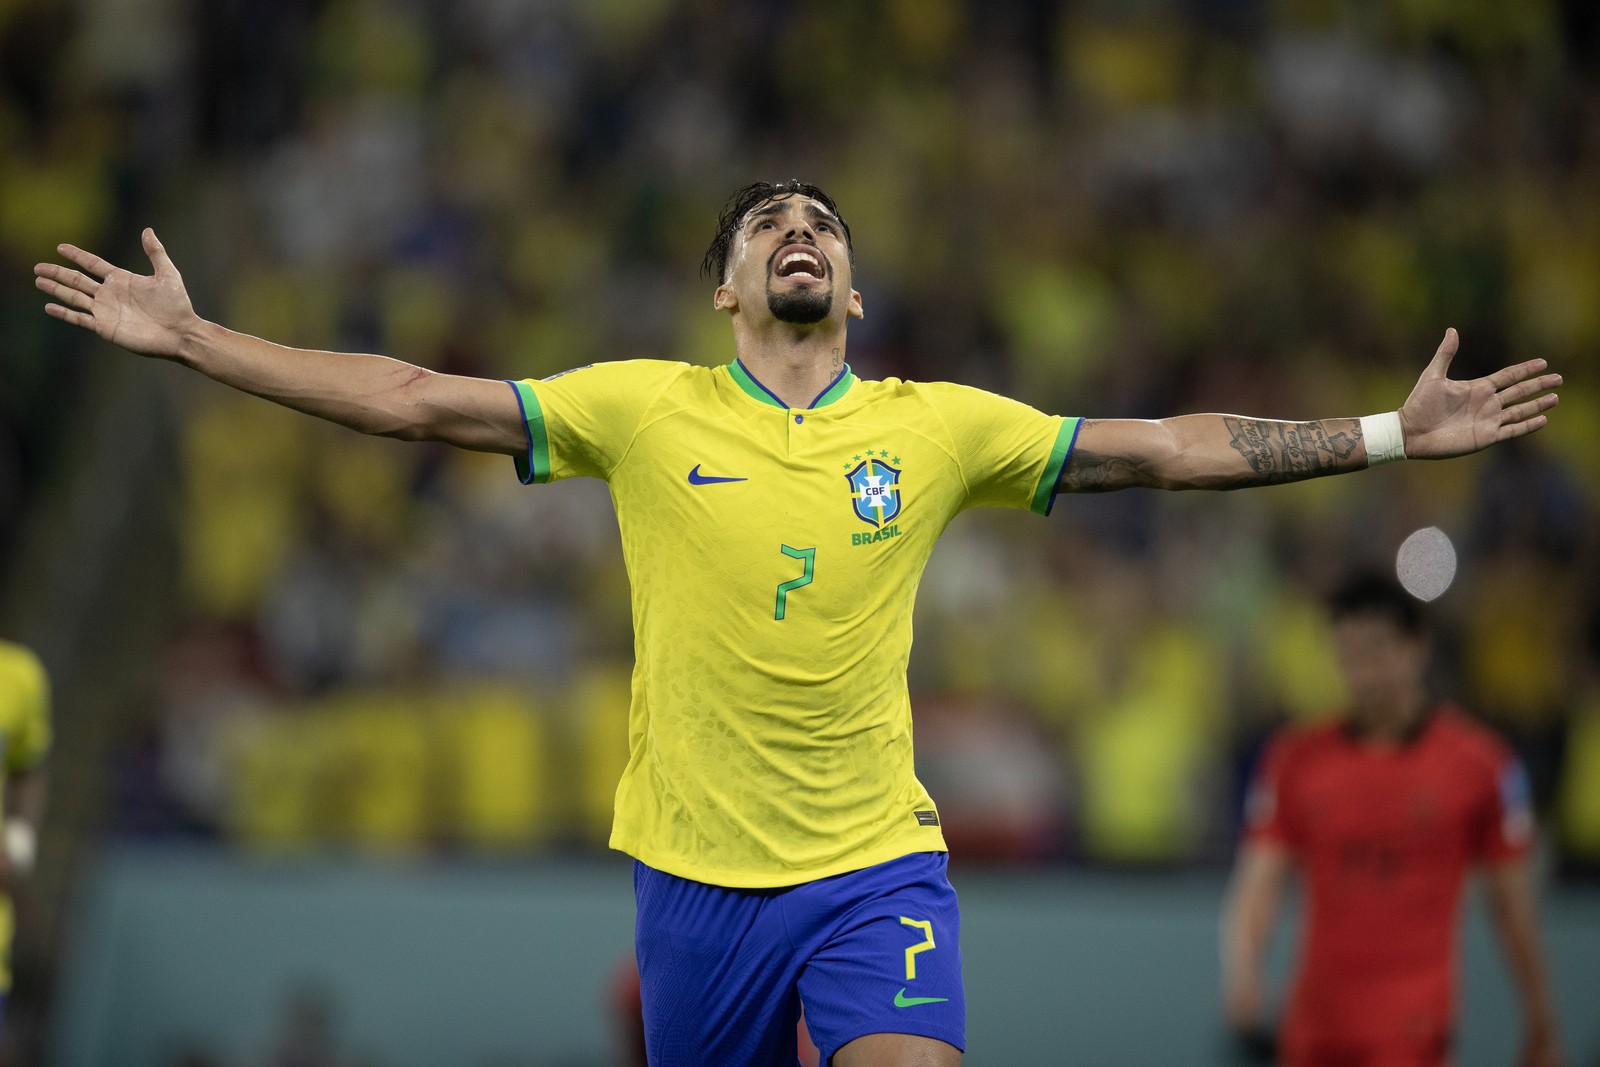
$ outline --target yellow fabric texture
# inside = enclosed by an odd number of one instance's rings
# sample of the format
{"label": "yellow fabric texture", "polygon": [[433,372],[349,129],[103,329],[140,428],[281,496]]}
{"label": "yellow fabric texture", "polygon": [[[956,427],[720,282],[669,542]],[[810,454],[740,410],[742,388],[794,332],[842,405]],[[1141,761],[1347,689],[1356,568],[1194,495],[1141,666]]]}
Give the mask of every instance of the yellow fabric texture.
{"label": "yellow fabric texture", "polygon": [[[970,505],[1044,509],[1077,424],[970,387],[844,378],[818,408],[786,409],[734,369],[642,360],[595,365],[520,387],[532,432],[534,481],[586,476],[606,479],[616,508],[632,593],[636,656],[628,731],[629,759],[616,793],[611,845],[663,871],[699,881],[733,887],[775,887],[821,878],[919,851],[944,850],[933,803],[915,776],[906,674],[915,588],[935,541],[953,516]],[[547,469],[540,471],[541,434],[547,443]]]}

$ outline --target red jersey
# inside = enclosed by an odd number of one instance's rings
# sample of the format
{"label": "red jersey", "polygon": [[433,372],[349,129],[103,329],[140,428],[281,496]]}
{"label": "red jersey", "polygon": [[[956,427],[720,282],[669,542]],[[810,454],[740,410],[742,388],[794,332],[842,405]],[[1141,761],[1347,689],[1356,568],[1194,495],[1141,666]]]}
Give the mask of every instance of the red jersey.
{"label": "red jersey", "polygon": [[1529,785],[1520,765],[1504,743],[1451,707],[1431,711],[1412,738],[1394,747],[1363,743],[1343,724],[1291,730],[1273,739],[1253,786],[1246,816],[1248,840],[1277,842],[1292,852],[1305,878],[1305,926],[1299,969],[1285,1022],[1283,1048],[1292,1063],[1360,1062],[1358,1050],[1389,1050],[1410,1063],[1444,1062],[1453,1022],[1456,930],[1465,875],[1472,863],[1498,863],[1522,854],[1532,843]]}

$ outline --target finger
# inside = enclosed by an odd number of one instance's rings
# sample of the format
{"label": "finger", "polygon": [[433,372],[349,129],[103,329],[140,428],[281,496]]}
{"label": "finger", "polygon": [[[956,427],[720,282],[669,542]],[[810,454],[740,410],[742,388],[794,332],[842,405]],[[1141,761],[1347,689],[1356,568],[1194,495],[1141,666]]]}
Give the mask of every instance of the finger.
{"label": "finger", "polygon": [[35,286],[50,296],[66,305],[82,311],[91,311],[94,302],[92,297],[81,291],[46,278],[36,278]]}
{"label": "finger", "polygon": [[146,226],[141,235],[141,243],[147,255],[150,259],[157,275],[177,274],[176,269],[157,236],[152,228]]}
{"label": "finger", "polygon": [[42,263],[36,265],[34,269],[37,278],[46,278],[92,296],[98,291],[101,283],[81,272],[62,267],[56,264]]}
{"label": "finger", "polygon": [[1548,362],[1540,357],[1514,366],[1501,369],[1488,377],[1489,383],[1498,391],[1506,388],[1544,370]]}
{"label": "finger", "polygon": [[1449,368],[1458,348],[1458,334],[1452,326],[1445,331],[1445,335],[1423,375],[1424,379],[1447,377]]}
{"label": "finger", "polygon": [[1525,380],[1499,391],[1497,397],[1503,405],[1510,405],[1541,392],[1555,388],[1561,384],[1563,380],[1560,374],[1547,374],[1538,378]]}
{"label": "finger", "polygon": [[45,306],[46,313],[56,318],[78,327],[92,330],[94,321],[90,315],[56,304],[52,303]]}
{"label": "finger", "polygon": [[119,268],[98,256],[70,244],[57,245],[57,250],[62,256],[86,271],[103,279]]}
{"label": "finger", "polygon": [[1503,412],[1502,425],[1516,424],[1524,422],[1556,405],[1559,401],[1559,396],[1555,394],[1548,394],[1507,409]]}
{"label": "finger", "polygon": [[1498,443],[1528,435],[1544,427],[1548,421],[1548,417],[1544,415],[1539,415],[1525,421],[1502,425],[1495,439]]}

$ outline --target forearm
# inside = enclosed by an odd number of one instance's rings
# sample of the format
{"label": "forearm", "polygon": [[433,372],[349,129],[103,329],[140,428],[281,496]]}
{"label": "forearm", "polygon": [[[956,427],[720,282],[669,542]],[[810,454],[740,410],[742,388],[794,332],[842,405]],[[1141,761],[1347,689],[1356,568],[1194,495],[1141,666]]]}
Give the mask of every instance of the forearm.
{"label": "forearm", "polygon": [[1531,866],[1526,860],[1517,860],[1490,870],[1486,875],[1491,914],[1524,1016],[1530,1028],[1551,1028],[1554,1022],[1553,1000],[1538,935],[1536,897]]}
{"label": "forearm", "polygon": [[1246,844],[1241,852],[1225,901],[1220,932],[1222,976],[1225,987],[1232,987],[1242,982],[1253,985],[1260,982],[1267,950],[1277,919],[1289,862],[1287,856],[1276,845]]}
{"label": "forearm", "polygon": [[26,876],[34,869],[38,847],[38,831],[44,815],[47,792],[47,773],[41,765],[10,776],[6,784],[4,827],[0,839],[4,849],[0,854],[0,885],[9,890],[16,878]]}
{"label": "forearm", "polygon": [[1223,918],[1221,934],[1221,966],[1224,985],[1231,985],[1241,981],[1260,982],[1267,949],[1277,914],[1276,893],[1266,892],[1258,885],[1238,885],[1232,890]]}
{"label": "forearm", "polygon": [[41,823],[44,816],[48,790],[47,772],[40,766],[11,776],[8,783],[5,812],[8,819],[21,819],[36,827]]}
{"label": "forearm", "polygon": [[441,440],[462,447],[486,451],[518,452],[524,444],[514,396],[503,383],[441,374],[386,356],[293,349],[200,320],[186,331],[174,359],[219,382],[282,405],[365,433],[409,440]]}

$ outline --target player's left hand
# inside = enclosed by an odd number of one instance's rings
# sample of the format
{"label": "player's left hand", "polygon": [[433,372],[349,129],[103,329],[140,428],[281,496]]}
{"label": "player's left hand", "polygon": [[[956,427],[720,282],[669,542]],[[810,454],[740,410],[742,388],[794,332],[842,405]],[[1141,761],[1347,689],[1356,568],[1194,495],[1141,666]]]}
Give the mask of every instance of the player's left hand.
{"label": "player's left hand", "polygon": [[1403,429],[1406,457],[1439,459],[1472,453],[1499,442],[1532,433],[1547,424],[1546,411],[1558,402],[1558,395],[1550,391],[1563,383],[1560,374],[1544,373],[1548,363],[1543,359],[1531,360],[1470,381],[1449,380],[1448,369],[1458,347],[1458,333],[1451,327],[1399,413]]}

